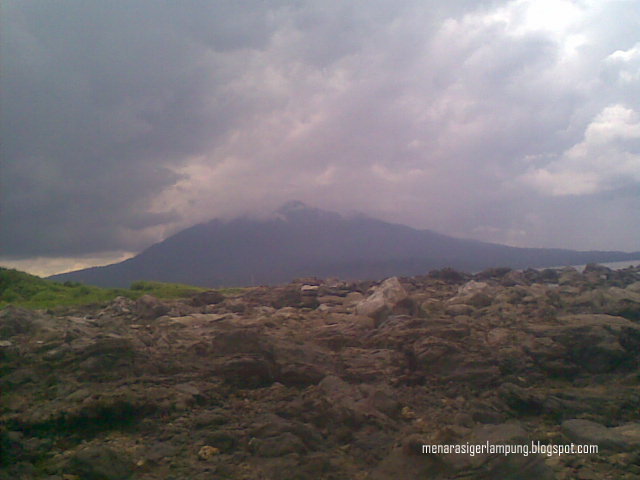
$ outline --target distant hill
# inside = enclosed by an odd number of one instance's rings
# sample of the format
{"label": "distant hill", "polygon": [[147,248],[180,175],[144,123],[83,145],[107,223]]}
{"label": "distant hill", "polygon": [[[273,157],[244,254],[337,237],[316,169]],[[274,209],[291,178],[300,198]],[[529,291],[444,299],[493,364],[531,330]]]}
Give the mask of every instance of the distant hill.
{"label": "distant hill", "polygon": [[135,257],[119,263],[51,276],[58,281],[72,280],[100,286],[126,286],[138,280],[149,280],[184,283],[209,287],[283,283],[302,276],[336,277],[347,279],[376,279],[394,275],[419,275],[434,269],[448,267],[468,271],[475,271],[497,266],[521,268],[632,260],[640,257],[640,252],[631,253],[595,251],[584,252],[560,249],[518,248],[447,236],[428,230],[419,230],[362,216],[348,217],[306,206],[300,202],[288,202],[267,220],[240,218],[228,221],[214,220],[188,228],[150,247]]}

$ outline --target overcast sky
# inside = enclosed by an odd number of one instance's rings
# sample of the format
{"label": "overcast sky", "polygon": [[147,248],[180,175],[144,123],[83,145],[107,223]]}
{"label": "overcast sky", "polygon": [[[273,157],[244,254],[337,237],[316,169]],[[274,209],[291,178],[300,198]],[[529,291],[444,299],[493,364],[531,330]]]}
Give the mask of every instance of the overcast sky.
{"label": "overcast sky", "polygon": [[267,212],[292,199],[340,213],[361,212],[378,218],[458,236],[514,245],[640,251],[640,0],[523,0],[505,1],[451,0],[288,0],[181,0],[3,0],[2,15],[2,139],[0,263],[44,274],[119,260],[189,225],[214,218]]}

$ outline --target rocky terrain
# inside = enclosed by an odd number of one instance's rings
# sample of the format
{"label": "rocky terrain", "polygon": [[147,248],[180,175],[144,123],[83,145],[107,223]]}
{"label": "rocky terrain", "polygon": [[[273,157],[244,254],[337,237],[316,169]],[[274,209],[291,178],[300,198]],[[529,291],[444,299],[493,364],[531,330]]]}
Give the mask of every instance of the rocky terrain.
{"label": "rocky terrain", "polygon": [[[147,295],[136,301],[119,298],[107,305],[34,311],[10,307],[0,310],[2,478],[66,480],[171,479],[506,479],[640,479],[640,266],[617,271],[591,264],[582,274],[573,269],[517,271],[494,269],[471,275],[445,269],[420,277],[356,283],[308,278],[284,286],[251,288],[233,297],[206,291],[186,300],[163,302]],[[423,444],[530,444],[538,441],[545,445],[598,444],[599,453],[582,455],[422,454]]]}

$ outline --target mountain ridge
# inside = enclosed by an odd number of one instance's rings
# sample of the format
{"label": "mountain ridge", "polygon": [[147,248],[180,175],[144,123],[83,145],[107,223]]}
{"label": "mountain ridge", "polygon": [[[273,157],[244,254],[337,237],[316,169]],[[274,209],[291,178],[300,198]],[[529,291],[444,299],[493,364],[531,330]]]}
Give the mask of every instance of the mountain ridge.
{"label": "mountain ridge", "polygon": [[598,262],[630,260],[640,257],[640,252],[633,253],[598,251],[583,252],[564,249],[521,248],[452,237],[429,230],[420,230],[404,225],[386,222],[362,215],[346,217],[336,213],[306,206],[303,202],[292,201],[285,204],[269,218],[262,220],[241,217],[224,221],[216,219],[189,227],[149,247],[137,255],[120,263],[49,276],[54,280],[73,280],[101,286],[125,286],[135,281],[146,280],[185,283],[209,287],[285,283],[297,277],[311,276],[356,279],[372,279],[395,275],[418,275],[434,269],[449,267],[470,271],[499,266],[515,268],[540,267]]}

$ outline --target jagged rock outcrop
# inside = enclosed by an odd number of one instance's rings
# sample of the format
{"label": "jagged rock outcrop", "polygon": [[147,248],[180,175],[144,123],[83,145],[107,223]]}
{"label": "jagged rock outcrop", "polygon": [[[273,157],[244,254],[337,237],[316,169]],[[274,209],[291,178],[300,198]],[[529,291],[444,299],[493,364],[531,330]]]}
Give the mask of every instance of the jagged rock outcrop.
{"label": "jagged rock outcrop", "polygon": [[[640,476],[640,374],[640,267],[616,271],[593,265],[583,272],[572,269],[549,271],[494,269],[473,275],[447,270],[420,277],[387,279],[381,283],[302,279],[286,286],[252,288],[231,296],[209,291],[190,299],[165,301],[146,296],[135,302],[121,297],[107,305],[47,312],[8,307],[0,311],[0,386],[3,391],[0,478],[67,479],[79,478],[156,480],[169,478],[290,479],[407,479],[530,478],[534,479],[607,478],[631,479]],[[532,445],[597,444],[601,449],[597,455],[423,454],[422,444],[486,444]]]}
{"label": "jagged rock outcrop", "polygon": [[382,323],[391,313],[415,313],[415,309],[414,304],[407,294],[404,288],[400,283],[397,277],[391,277],[375,288],[369,296],[358,303],[355,310],[358,315],[367,316],[373,318],[377,324]]}

